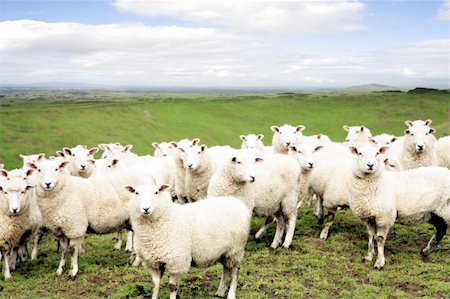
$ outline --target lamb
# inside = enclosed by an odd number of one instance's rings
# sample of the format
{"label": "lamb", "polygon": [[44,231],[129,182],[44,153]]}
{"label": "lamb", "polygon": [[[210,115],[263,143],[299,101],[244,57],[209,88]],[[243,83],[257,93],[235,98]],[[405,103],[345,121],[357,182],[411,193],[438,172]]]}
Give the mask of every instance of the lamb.
{"label": "lamb", "polygon": [[350,207],[355,215],[365,222],[369,235],[367,261],[372,261],[374,253],[374,237],[377,241],[378,255],[374,267],[381,270],[385,265],[384,244],[390,228],[396,221],[403,224],[415,224],[429,222],[435,226],[436,232],[430,240],[426,248],[422,249],[422,254],[427,255],[435,249],[440,241],[446,233],[447,228],[450,223],[450,170],[442,167],[425,167],[399,172],[392,172],[384,171],[382,156],[387,147],[350,147],[355,155],[351,178],[348,182],[350,198]]}
{"label": "lamb", "polygon": [[435,146],[436,138],[434,137],[435,129],[430,127],[432,121],[428,119],[424,121],[420,120],[412,121],[406,121],[405,123],[408,127],[404,132],[405,134],[403,140],[403,147],[399,157],[398,158],[403,169],[409,169],[426,166],[436,165],[436,159],[434,147]]}
{"label": "lamb", "polygon": [[277,248],[282,238],[287,225],[287,229],[283,247],[288,248],[291,244],[295,228],[297,213],[297,207],[299,195],[299,186],[300,170],[295,160],[291,157],[287,155],[276,154],[264,156],[264,160],[252,153],[245,150],[240,150],[217,170],[211,178],[208,189],[208,197],[213,196],[235,196],[242,200],[255,215],[268,217],[273,215],[276,219],[277,225],[275,236],[271,245],[272,248]]}
{"label": "lamb", "polygon": [[78,253],[87,231],[102,234],[112,232],[129,225],[129,213],[127,209],[128,197],[124,187],[131,184],[155,183],[152,175],[144,172],[129,172],[125,171],[112,174],[104,177],[84,179],[79,177],[70,176],[66,168],[70,162],[64,161],[48,160],[36,165],[32,163],[28,166],[38,171],[37,202],[43,217],[44,226],[49,228],[59,240],[61,247],[61,257],[57,275],[61,275],[66,262],[66,255],[69,246],[73,248],[72,261],[72,268],[69,274],[73,279],[78,271]]}
{"label": "lamb", "polygon": [[302,125],[295,127],[286,124],[282,126],[272,126],[271,129],[274,133],[272,141],[273,152],[280,154],[288,154],[290,144],[294,145],[299,142],[302,137],[302,131],[306,128]]}
{"label": "lamb", "polygon": [[135,187],[130,186],[126,187],[132,195],[129,204],[131,218],[139,245],[139,253],[151,275],[154,286],[152,297],[154,299],[158,298],[160,285],[160,280],[164,270],[169,272],[170,299],[177,299],[177,284],[181,275],[188,273],[191,266],[207,267],[218,262],[222,263],[224,267],[220,284],[215,296],[223,297],[230,283],[227,299],[235,298],[239,268],[244,256],[244,249],[249,235],[251,214],[245,205],[237,199],[232,197],[213,197],[203,201],[182,205],[172,203],[169,191],[170,185],[157,186],[149,184]]}
{"label": "lamb", "polygon": [[[33,170],[26,170],[20,169],[8,171],[2,169],[0,172],[0,221],[2,224],[0,227],[0,250],[4,259],[3,268],[4,280],[11,278],[10,269],[14,271],[18,250],[23,262],[24,258],[21,249],[26,251],[26,243],[29,237],[36,234],[40,227],[42,222],[41,213],[37,207],[34,188],[28,181],[28,177],[32,174]],[[33,248],[34,259],[37,255]]]}
{"label": "lamb", "polygon": [[59,151],[57,153],[58,155],[66,158],[66,160],[70,162],[68,169],[71,175],[86,178],[90,177],[93,173],[95,169],[95,165],[94,156],[100,149],[96,147],[89,149],[85,146],[81,145],[77,145],[76,147],[70,148],[64,148],[63,152]]}
{"label": "lamb", "polygon": [[173,147],[172,147],[171,143],[165,142],[158,143],[153,141],[152,146],[154,149],[154,157],[158,157],[175,156],[175,152]]}
{"label": "lamb", "polygon": [[441,138],[437,140],[435,148],[436,161],[436,165],[439,166],[446,167],[450,169],[450,136],[446,136]]}
{"label": "lamb", "polygon": [[349,126],[345,125],[344,124],[343,129],[348,132],[345,142],[353,144],[364,143],[368,142],[369,140],[372,136],[371,131],[367,128],[363,126]]}

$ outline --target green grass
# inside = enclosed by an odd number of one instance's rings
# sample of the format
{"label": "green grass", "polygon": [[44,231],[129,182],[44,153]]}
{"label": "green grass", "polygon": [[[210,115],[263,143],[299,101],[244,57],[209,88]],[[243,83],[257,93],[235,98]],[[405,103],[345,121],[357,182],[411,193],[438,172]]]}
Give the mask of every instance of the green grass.
{"label": "green grass", "polygon": [[[306,126],[305,134],[325,133],[335,140],[343,140],[345,133],[341,125],[366,125],[375,134],[387,132],[397,135],[403,134],[405,120],[432,118],[438,136],[449,135],[449,100],[447,95],[419,95],[384,93],[369,94],[266,95],[228,96],[196,95],[168,95],[157,99],[153,96],[110,98],[88,102],[78,99],[63,102],[55,101],[6,101],[0,104],[0,159],[8,169],[22,165],[17,155],[44,152],[50,155],[64,146],[72,146],[80,143],[94,146],[102,142],[133,143],[135,152],[140,154],[151,153],[150,142],[198,137],[208,145],[225,144],[239,146],[239,134],[255,132],[265,134],[266,145],[271,142],[270,126],[274,124],[302,124]],[[396,225],[389,234],[386,246],[386,267],[381,271],[373,270],[372,265],[361,261],[367,250],[366,232],[363,224],[348,211],[338,211],[329,241],[318,240],[320,228],[313,214],[313,208],[301,207],[292,248],[272,250],[269,246],[274,233],[273,226],[262,239],[256,241],[251,237],[247,245],[245,259],[240,272],[237,294],[238,298],[418,298],[448,298],[450,293],[450,237],[446,236],[436,252],[424,260],[419,253],[434,232],[430,225],[411,227]],[[9,281],[0,281],[0,298],[146,298],[151,292],[151,281],[149,273],[141,267],[135,268],[128,265],[128,253],[112,250],[115,234],[100,236],[89,236],[86,241],[86,253],[79,258],[80,272],[75,281],[67,280],[67,271],[61,278],[55,275],[59,258],[53,236],[48,235],[45,239],[38,260],[20,264]],[[179,293],[182,298],[212,298],[218,286],[221,268],[217,265],[206,269],[194,269],[181,280]],[[164,277],[161,298],[168,298],[168,278]],[[264,221],[257,218],[252,220],[252,235]]]}

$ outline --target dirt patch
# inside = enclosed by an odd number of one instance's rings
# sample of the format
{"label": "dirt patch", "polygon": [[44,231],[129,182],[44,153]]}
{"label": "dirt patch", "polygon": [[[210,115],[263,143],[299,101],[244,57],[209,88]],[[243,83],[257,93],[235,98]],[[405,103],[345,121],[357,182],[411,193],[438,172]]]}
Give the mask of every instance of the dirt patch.
{"label": "dirt patch", "polygon": [[413,283],[409,282],[405,282],[397,286],[396,288],[401,290],[407,293],[417,295],[417,293],[419,293],[423,292],[426,288],[426,286]]}

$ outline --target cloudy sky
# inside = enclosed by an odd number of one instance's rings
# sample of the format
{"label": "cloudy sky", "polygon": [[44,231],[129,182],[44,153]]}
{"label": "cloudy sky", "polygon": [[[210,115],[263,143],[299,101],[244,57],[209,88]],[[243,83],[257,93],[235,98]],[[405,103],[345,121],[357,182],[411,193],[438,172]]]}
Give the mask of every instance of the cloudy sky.
{"label": "cloudy sky", "polygon": [[450,15],[450,0],[397,1],[358,1],[354,0],[314,1],[186,0],[163,1],[121,0],[99,1],[26,1],[0,0],[0,84],[22,84],[53,81],[76,82],[125,86],[244,87],[340,87],[372,83],[378,83],[401,87],[425,86],[443,88],[449,88],[450,39],[449,35]]}

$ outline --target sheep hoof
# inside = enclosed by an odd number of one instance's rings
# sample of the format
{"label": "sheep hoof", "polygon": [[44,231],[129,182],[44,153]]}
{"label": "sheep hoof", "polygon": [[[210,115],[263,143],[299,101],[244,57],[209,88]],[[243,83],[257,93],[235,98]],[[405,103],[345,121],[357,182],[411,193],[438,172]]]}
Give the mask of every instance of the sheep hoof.
{"label": "sheep hoof", "polygon": [[218,297],[223,298],[224,297],[224,293],[222,293],[216,292],[215,295],[215,297]]}
{"label": "sheep hoof", "polygon": [[328,233],[326,232],[322,232],[320,235],[320,239],[325,240],[328,238]]}
{"label": "sheep hoof", "polygon": [[60,276],[61,276],[64,270],[64,268],[58,268],[58,270],[56,272],[57,275]]}
{"label": "sheep hoof", "polygon": [[69,274],[68,279],[69,280],[73,280],[71,281],[75,280],[76,276],[76,275]]}
{"label": "sheep hoof", "polygon": [[373,257],[371,256],[366,256],[363,258],[363,262],[371,262],[373,259]]}
{"label": "sheep hoof", "polygon": [[429,250],[423,249],[420,253],[421,255],[425,257],[428,256],[429,256],[430,252]]}
{"label": "sheep hoof", "polygon": [[383,269],[383,265],[382,265],[378,263],[377,262],[374,266],[374,267],[376,270],[380,270]]}

